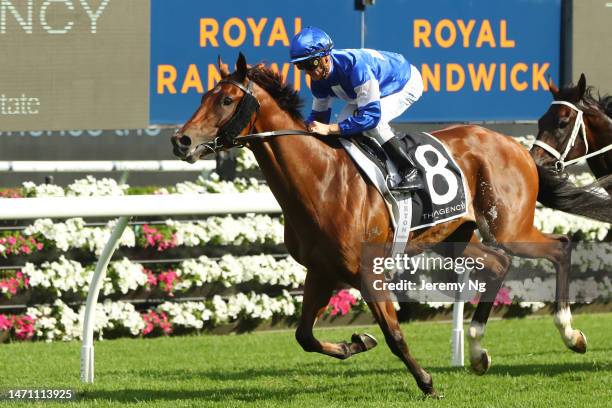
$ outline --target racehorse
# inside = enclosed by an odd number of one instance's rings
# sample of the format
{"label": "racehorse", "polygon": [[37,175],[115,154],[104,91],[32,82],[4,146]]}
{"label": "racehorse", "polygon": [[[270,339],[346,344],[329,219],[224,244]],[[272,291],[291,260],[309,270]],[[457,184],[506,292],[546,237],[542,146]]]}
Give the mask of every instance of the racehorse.
{"label": "racehorse", "polygon": [[[291,87],[283,85],[279,76],[261,65],[248,67],[244,56],[240,52],[233,74],[218,60],[222,80],[203,96],[200,105],[192,116],[171,139],[174,155],[192,163],[205,154],[241,145],[252,150],[272,192],[282,208],[285,219],[285,244],[290,254],[308,270],[304,286],[302,311],[296,331],[296,339],[306,352],[316,352],[342,359],[371,349],[377,342],[369,335],[353,335],[350,342],[337,343],[317,340],[312,332],[317,318],[325,309],[334,290],[343,283],[361,290],[364,299],[374,299],[368,305],[379,325],[392,352],[403,361],[425,395],[436,396],[432,376],[412,357],[400,328],[392,302],[369,293],[373,288],[361,285],[360,267],[362,243],[386,244],[393,240],[392,222],[385,203],[376,188],[363,177],[336,137],[308,136],[299,108],[301,103],[297,93]],[[552,262],[557,270],[556,314],[554,320],[567,347],[579,353],[586,352],[586,339],[582,332],[571,327],[571,314],[568,303],[570,246],[567,236],[542,233],[532,225],[538,191],[538,171],[528,151],[511,138],[478,126],[455,126],[432,133],[449,149],[465,175],[470,195],[468,206],[475,218],[464,217],[411,233],[406,252],[418,253],[420,249],[445,241],[469,243],[470,256],[483,257],[487,275],[486,291],[481,298],[494,298],[510,266],[509,254],[523,257],[544,258]],[[478,373],[485,373],[490,365],[490,355],[480,344],[493,303],[480,300],[468,331],[471,367]],[[480,243],[475,234],[476,227],[487,241],[496,243],[496,249]],[[291,131],[267,134],[280,129]]]}
{"label": "racehorse", "polygon": [[[582,74],[577,85],[558,89],[553,82],[549,80],[549,89],[554,99],[549,108],[538,122],[538,135],[530,153],[539,167],[540,185],[545,184],[548,188],[542,189],[538,199],[542,204],[579,215],[583,215],[607,222],[612,222],[612,177],[608,177],[612,172],[612,96],[593,97],[593,87],[586,87],[586,75]],[[565,167],[585,159],[598,181],[594,186],[604,188],[610,197],[598,198],[588,189],[577,189],[568,181],[564,171]]]}

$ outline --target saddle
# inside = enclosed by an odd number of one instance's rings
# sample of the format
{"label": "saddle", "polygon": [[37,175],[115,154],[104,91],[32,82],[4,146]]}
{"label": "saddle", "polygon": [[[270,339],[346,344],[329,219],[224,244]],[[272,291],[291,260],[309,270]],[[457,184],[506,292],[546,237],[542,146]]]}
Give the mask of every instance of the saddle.
{"label": "saddle", "polygon": [[[411,197],[412,205],[411,230],[432,226],[467,214],[467,186],[462,172],[444,145],[432,135],[424,132],[415,132],[395,136],[404,144],[405,149],[426,181],[424,189],[407,192],[390,190],[397,202]],[[382,148],[374,138],[357,135],[349,139],[354,148],[362,154],[357,156],[348,149],[349,154],[360,168],[365,171],[365,166],[375,166],[382,175],[388,187],[395,185],[400,182],[400,177],[397,171],[397,166],[387,156]],[[382,192],[384,187],[377,185],[378,189]],[[364,155],[369,162],[364,164]]]}

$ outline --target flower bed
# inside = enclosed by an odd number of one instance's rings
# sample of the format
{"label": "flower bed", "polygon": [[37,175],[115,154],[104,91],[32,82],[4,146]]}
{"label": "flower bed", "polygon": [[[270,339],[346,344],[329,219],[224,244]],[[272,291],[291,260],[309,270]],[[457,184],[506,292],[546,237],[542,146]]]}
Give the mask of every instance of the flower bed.
{"label": "flower bed", "polygon": [[[226,327],[236,330],[250,329],[265,321],[294,321],[301,302],[299,292],[305,276],[304,268],[285,255],[282,216],[252,215],[242,216],[209,217],[201,220],[169,220],[131,224],[120,239],[119,258],[112,262],[102,288],[102,300],[96,311],[97,336],[149,336],[206,331]],[[80,338],[84,298],[93,272],[95,260],[110,236],[114,221],[104,224],[89,224],[82,219],[76,218],[58,222],[41,218],[19,230],[0,231],[0,266],[25,265],[20,268],[0,270],[0,305],[28,304],[27,308],[0,314],[0,340],[68,340]],[[3,190],[2,197],[81,196],[97,195],[211,193],[255,191],[268,191],[267,186],[253,178],[227,182],[213,179],[178,184],[170,187],[131,188],[108,179],[97,180],[91,177],[76,181],[67,187],[26,183],[22,189]],[[609,225],[545,209],[537,209],[535,224],[546,232],[570,233],[576,238],[596,243],[608,234]],[[530,301],[532,287],[544,288],[551,297],[554,293],[554,280],[541,276],[530,281],[508,281],[496,300],[496,308],[507,308],[526,314],[545,308],[545,303]],[[612,293],[610,279],[596,280],[587,276],[590,270],[611,264],[612,250],[598,248],[592,252],[584,251],[573,259],[574,264],[588,278],[572,287],[572,294],[578,296],[593,290],[606,294]],[[327,310],[328,320],[360,313],[367,308],[357,292],[342,290],[332,298]],[[446,315],[451,303],[427,302],[410,307],[425,316]],[[526,270],[537,269],[553,274],[552,265],[544,260],[515,260],[514,267]],[[578,179],[580,183],[588,183],[591,179],[585,176]],[[248,158],[243,158],[245,169],[252,165]],[[194,258],[170,262],[164,258],[189,258]],[[146,265],[129,259],[147,259]]]}

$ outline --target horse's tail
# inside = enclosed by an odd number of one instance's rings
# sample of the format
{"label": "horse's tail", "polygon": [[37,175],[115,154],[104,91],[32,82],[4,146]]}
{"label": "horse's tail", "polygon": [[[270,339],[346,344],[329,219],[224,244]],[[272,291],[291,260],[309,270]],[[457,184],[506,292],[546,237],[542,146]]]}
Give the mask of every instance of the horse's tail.
{"label": "horse's tail", "polygon": [[536,165],[538,170],[539,186],[538,196],[537,200],[546,207],[608,223],[612,223],[612,198],[603,189],[609,191],[612,184],[612,176],[606,176],[587,186],[579,187],[575,185],[565,176],[558,173],[551,169]]}

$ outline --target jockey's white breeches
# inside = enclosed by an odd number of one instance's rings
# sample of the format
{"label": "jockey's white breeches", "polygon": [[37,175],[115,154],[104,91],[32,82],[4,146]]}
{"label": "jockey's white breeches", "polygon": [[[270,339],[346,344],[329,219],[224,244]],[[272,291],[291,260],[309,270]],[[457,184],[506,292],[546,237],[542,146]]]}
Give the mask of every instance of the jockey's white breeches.
{"label": "jockey's white breeches", "polygon": [[[410,78],[404,87],[399,91],[380,99],[381,111],[381,117],[377,126],[367,131],[363,132],[364,135],[375,138],[381,145],[395,136],[389,124],[390,121],[399,116],[415,102],[420,98],[423,92],[423,81],[420,73],[417,68],[411,65],[411,73]],[[357,109],[357,104],[349,103],[343,108],[338,117],[338,122],[340,122],[353,114]]]}

